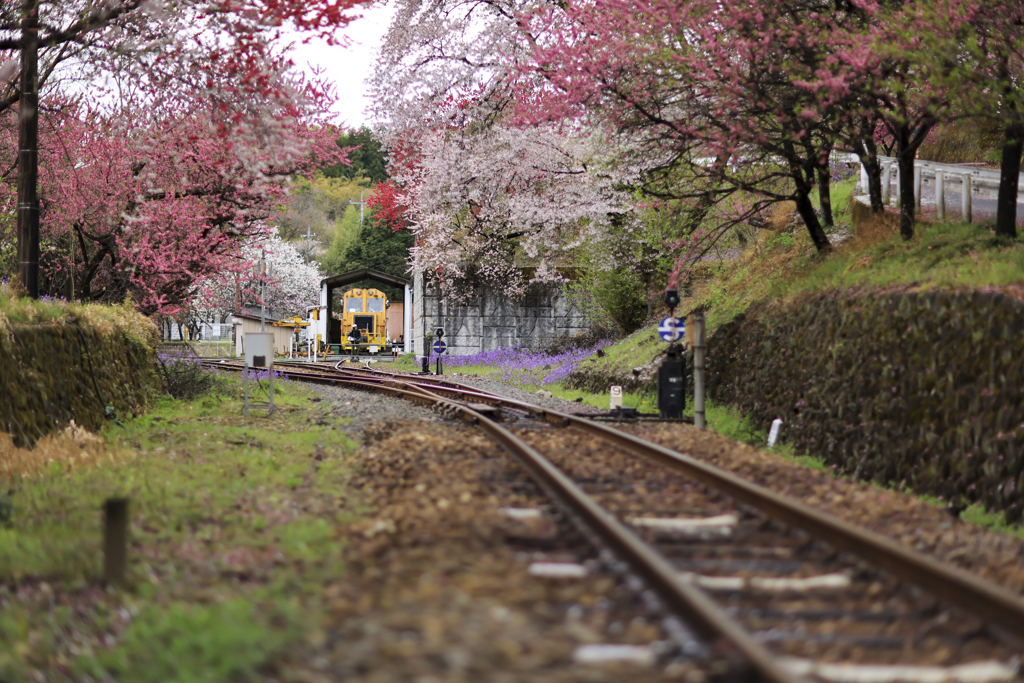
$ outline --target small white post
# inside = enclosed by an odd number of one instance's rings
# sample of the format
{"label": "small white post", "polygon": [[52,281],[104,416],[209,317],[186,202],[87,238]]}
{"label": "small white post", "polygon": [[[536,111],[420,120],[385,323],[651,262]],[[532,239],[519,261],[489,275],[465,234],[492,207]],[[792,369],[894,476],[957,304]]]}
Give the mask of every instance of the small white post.
{"label": "small white post", "polygon": [[935,192],[936,196],[936,217],[940,220],[944,219],[944,176],[942,170],[936,170],[935,180],[936,186]]}
{"label": "small white post", "polygon": [[890,198],[890,186],[892,174],[892,164],[885,164],[882,173],[881,185],[882,201],[883,205],[888,205]]}
{"label": "small white post", "polygon": [[772,449],[776,444],[778,439],[781,426],[784,421],[780,418],[776,418],[772,423],[768,437],[767,444],[767,449]]}
{"label": "small white post", "polygon": [[618,385],[614,385],[610,387],[610,404],[609,410],[612,411],[622,407],[623,404],[622,387]]}
{"label": "small white post", "polygon": [[919,167],[915,167],[913,176],[914,186],[914,200],[915,212],[921,212],[921,199],[922,177],[922,169]]}
{"label": "small white post", "polygon": [[694,387],[695,392],[694,401],[694,425],[699,429],[705,429],[706,425],[705,408],[705,357],[706,353],[704,319],[703,313],[699,312],[694,315]]}
{"label": "small white post", "polygon": [[967,174],[963,174],[961,177],[962,181],[962,220],[967,223],[972,223],[971,189],[971,176]]}
{"label": "small white post", "polygon": [[863,161],[860,166],[860,191],[863,193],[869,193],[869,180],[867,172]]}

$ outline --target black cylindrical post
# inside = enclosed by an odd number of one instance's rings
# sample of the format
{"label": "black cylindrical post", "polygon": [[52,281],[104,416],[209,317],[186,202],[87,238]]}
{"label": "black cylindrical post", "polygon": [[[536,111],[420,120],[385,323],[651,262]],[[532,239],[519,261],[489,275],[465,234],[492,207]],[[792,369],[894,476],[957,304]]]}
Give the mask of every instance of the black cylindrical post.
{"label": "black cylindrical post", "polygon": [[666,357],[658,369],[657,382],[657,390],[658,406],[660,417],[664,419],[682,419],[685,402],[685,366],[682,356],[682,350],[674,343],[668,350]]}
{"label": "black cylindrical post", "polygon": [[39,207],[37,194],[38,104],[37,79],[38,45],[38,0],[26,0],[22,8],[22,47],[19,109],[19,137],[17,207],[17,242],[19,278],[29,297],[39,298]]}
{"label": "black cylindrical post", "polygon": [[129,518],[128,506],[130,501],[126,498],[113,498],[106,501],[104,505],[104,580],[111,585],[121,586],[125,584],[127,565],[127,549]]}

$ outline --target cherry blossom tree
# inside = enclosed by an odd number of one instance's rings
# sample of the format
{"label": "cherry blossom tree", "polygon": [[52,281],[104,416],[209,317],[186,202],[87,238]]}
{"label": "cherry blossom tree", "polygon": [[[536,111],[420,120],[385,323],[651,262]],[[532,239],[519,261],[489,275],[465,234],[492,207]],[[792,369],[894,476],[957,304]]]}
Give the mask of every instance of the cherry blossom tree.
{"label": "cherry blossom tree", "polygon": [[512,115],[521,95],[514,86],[521,75],[515,66],[530,55],[532,37],[525,33],[521,18],[531,4],[515,0],[446,0],[428,5],[408,0],[401,0],[373,76],[374,110],[381,122],[381,137],[389,155],[389,169],[395,193],[385,186],[379,194],[382,209],[405,206],[404,215],[416,237],[412,264],[440,282],[447,295],[457,299],[471,291],[474,284],[488,283],[513,296],[521,295],[529,281],[558,281],[558,265],[569,265],[571,251],[598,233],[613,215],[627,213],[629,195],[613,186],[623,175],[609,164],[607,150],[600,149],[594,130],[575,122],[561,129],[557,125],[519,126]]}
{"label": "cherry blossom tree", "polygon": [[[225,322],[228,315],[238,310],[238,306],[245,303],[262,303],[272,310],[288,315],[303,315],[308,306],[316,305],[319,301],[320,285],[323,275],[315,264],[307,263],[300,252],[293,244],[283,241],[275,230],[269,236],[249,239],[237,256],[242,267],[233,272],[213,273],[197,285],[195,296],[189,300],[190,311],[200,320],[214,319],[219,322]],[[255,266],[263,258],[272,265],[270,277],[262,278],[256,273]],[[260,296],[262,282],[266,283],[265,296]]]}
{"label": "cherry blossom tree", "polygon": [[[571,265],[571,253],[591,239],[597,239],[612,218],[629,214],[628,197],[614,188],[619,176],[601,170],[596,137],[578,130],[574,136],[551,125],[524,129],[503,124],[468,132],[443,130],[421,137],[421,160],[413,172],[394,176],[407,187],[404,197],[417,241],[413,251],[413,265],[437,276],[446,295],[456,300],[466,297],[476,283],[488,284],[515,297],[521,296],[529,282],[560,282],[559,266]],[[524,277],[522,267],[531,268],[531,279]]]}
{"label": "cherry blossom tree", "polygon": [[[343,159],[343,154],[333,143],[336,132],[314,120],[301,121],[283,114],[274,134],[282,146],[264,149],[257,141],[221,135],[216,123],[199,111],[155,111],[131,105],[120,111],[93,111],[71,106],[43,120],[40,162],[41,230],[43,236],[42,269],[50,294],[63,294],[62,286],[72,275],[76,297],[99,301],[119,301],[129,294],[144,313],[171,314],[190,297],[196,284],[213,273],[242,273],[249,265],[239,252],[245,241],[269,234],[268,222],[287,201],[287,180],[295,174],[311,174],[319,165]],[[0,201],[11,211],[17,195],[8,181],[0,184]],[[16,138],[8,126],[5,143],[10,150]]]}
{"label": "cherry blossom tree", "polygon": [[817,250],[826,251],[831,247],[809,198],[828,171],[828,155],[846,121],[850,102],[863,91],[866,80],[863,70],[837,53],[856,44],[870,8],[858,6],[855,10],[816,0],[748,1],[724,5],[715,0],[655,0],[640,7],[622,0],[598,0],[592,3],[570,3],[566,9],[544,7],[531,17],[530,25],[537,38],[535,74],[550,86],[543,101],[548,117],[576,116],[580,111],[599,111],[616,129],[632,131],[642,141],[645,156],[666,159],[660,169],[669,179],[661,191],[682,190],[677,198],[690,202],[697,218],[690,227],[697,230],[711,205],[746,194],[760,196],[760,205],[793,200]]}
{"label": "cherry blossom tree", "polygon": [[[251,159],[258,167],[259,149],[268,150],[272,162],[279,152],[285,160],[295,152],[287,146],[289,121],[304,105],[309,89],[286,76],[290,63],[286,54],[292,30],[333,38],[333,31],[353,18],[347,12],[356,0],[316,0],[299,3],[292,0],[142,0],[115,0],[98,4],[80,1],[29,0],[19,3],[7,2],[0,13],[0,49],[8,58],[0,69],[0,114],[18,102],[20,120],[18,226],[19,275],[29,294],[36,296],[39,235],[36,162],[38,111],[47,109],[50,96],[45,87],[60,85],[64,97],[73,91],[92,104],[129,97],[151,111],[197,112],[218,136],[240,144],[237,157],[245,162],[243,151],[253,149]],[[20,87],[14,88],[15,75],[20,75]],[[36,93],[43,86],[42,102]]]}
{"label": "cherry blossom tree", "polygon": [[16,80],[25,19],[34,19],[39,46],[39,75],[41,92],[52,82],[66,85],[74,83],[92,95],[128,87],[148,94],[155,103],[177,102],[214,103],[225,118],[218,123],[229,126],[265,117],[263,124],[269,126],[278,105],[297,96],[287,79],[281,77],[290,64],[284,52],[298,32],[334,41],[334,32],[356,16],[349,11],[359,3],[352,0],[175,0],[112,0],[99,4],[86,0],[37,0],[28,3],[7,1],[0,5],[0,50],[7,53],[0,75],[5,87],[0,92],[0,112],[18,103]]}

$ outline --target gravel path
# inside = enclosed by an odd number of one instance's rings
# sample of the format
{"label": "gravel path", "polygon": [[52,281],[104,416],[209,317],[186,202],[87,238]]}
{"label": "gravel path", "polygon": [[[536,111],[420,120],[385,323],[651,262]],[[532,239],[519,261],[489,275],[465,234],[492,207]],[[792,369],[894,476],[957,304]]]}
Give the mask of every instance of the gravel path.
{"label": "gravel path", "polygon": [[329,411],[331,417],[350,421],[341,428],[357,441],[363,441],[363,432],[369,427],[383,422],[402,423],[419,423],[435,424],[444,421],[439,415],[430,409],[418,403],[375,392],[350,388],[314,385],[307,385],[314,391],[321,395],[325,410]]}

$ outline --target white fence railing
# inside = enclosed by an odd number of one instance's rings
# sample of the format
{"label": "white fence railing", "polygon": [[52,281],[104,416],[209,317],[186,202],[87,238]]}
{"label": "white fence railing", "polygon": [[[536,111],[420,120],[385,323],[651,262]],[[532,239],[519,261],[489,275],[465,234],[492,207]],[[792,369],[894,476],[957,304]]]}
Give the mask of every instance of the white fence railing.
{"label": "white fence railing", "polygon": [[[927,180],[935,186],[935,202],[937,219],[945,218],[945,190],[956,188],[961,196],[961,217],[967,222],[972,221],[972,194],[978,194],[982,191],[994,192],[999,189],[1001,171],[971,165],[947,164],[923,160],[914,160],[914,192],[915,210],[921,211],[921,187]],[[882,204],[889,204],[894,181],[898,189],[898,173],[897,158],[879,155],[879,162],[882,172]],[[831,156],[834,161],[860,164],[860,158],[856,154],[836,152]],[[867,193],[868,178],[862,164],[860,174],[860,192]],[[1024,199],[1024,173],[1018,180],[1018,191]]]}

